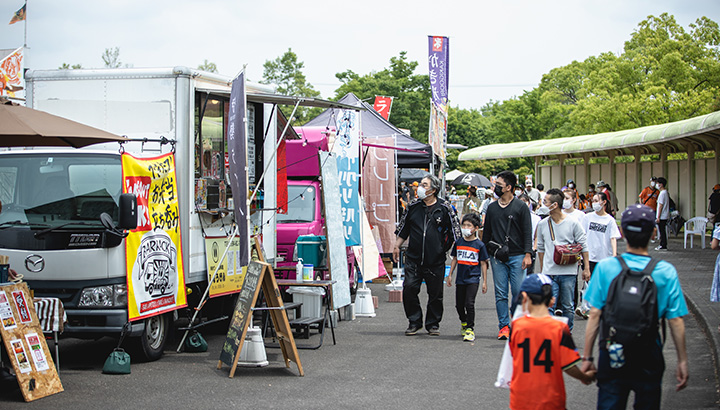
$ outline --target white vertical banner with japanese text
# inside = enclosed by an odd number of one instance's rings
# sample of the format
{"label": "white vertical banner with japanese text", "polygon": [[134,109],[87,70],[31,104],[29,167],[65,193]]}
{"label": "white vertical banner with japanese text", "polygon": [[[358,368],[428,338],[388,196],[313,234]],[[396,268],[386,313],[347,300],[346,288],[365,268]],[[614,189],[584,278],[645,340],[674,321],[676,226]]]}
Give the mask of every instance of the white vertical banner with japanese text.
{"label": "white vertical banner with japanese text", "polygon": [[[336,137],[332,147],[332,152],[337,154],[337,165],[342,214],[343,228],[346,246],[361,245],[359,214],[360,210],[359,189],[360,163],[360,141],[361,117],[357,111],[351,110],[340,110],[337,116],[336,131]],[[325,184],[323,189],[330,189]]]}
{"label": "white vertical banner with japanese text", "polygon": [[448,103],[449,59],[449,40],[447,37],[435,36],[428,36],[429,48],[429,76],[431,87],[431,113],[428,139],[434,153],[444,161],[446,157],[447,133]]}
{"label": "white vertical banner with japanese text", "polygon": [[128,296],[128,315],[131,322],[187,306],[183,263],[177,186],[175,170],[175,155],[171,153],[151,158],[137,158],[125,152],[122,156],[123,192],[136,195],[138,221],[136,229],[130,231],[126,239],[126,261]]}
{"label": "white vertical banner with japanese text", "polygon": [[[380,253],[387,253],[392,252],[395,240],[395,220],[397,203],[395,173],[395,149],[368,146],[363,148],[363,151],[367,150],[367,154],[364,154],[363,174],[363,197],[365,201],[365,208],[369,224],[371,225],[379,242],[378,249]],[[366,141],[378,146],[395,147],[395,137],[383,137],[368,139]]]}

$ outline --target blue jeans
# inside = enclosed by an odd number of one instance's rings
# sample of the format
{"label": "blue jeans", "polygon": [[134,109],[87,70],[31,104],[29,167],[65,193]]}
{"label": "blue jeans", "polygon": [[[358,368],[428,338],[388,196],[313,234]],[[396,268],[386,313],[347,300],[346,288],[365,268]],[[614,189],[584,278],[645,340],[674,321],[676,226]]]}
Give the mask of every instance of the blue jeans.
{"label": "blue jeans", "polygon": [[562,315],[568,318],[568,325],[571,331],[573,330],[574,308],[574,300],[575,286],[577,279],[577,275],[548,275],[552,280],[552,288],[553,296],[556,300],[554,308],[562,310]]}
{"label": "blue jeans", "polygon": [[509,325],[510,321],[508,306],[508,287],[511,287],[512,297],[511,304],[513,311],[516,304],[517,297],[522,282],[525,278],[525,271],[522,267],[522,262],[526,254],[521,255],[510,256],[508,262],[504,263],[493,257],[490,258],[495,292],[495,299],[497,315],[499,324],[498,325],[499,329]]}
{"label": "blue jeans", "polygon": [[642,381],[618,379],[611,379],[607,380],[598,380],[598,393],[597,410],[608,410],[625,409],[629,394],[631,390],[635,392],[634,410],[641,410],[660,409],[661,395],[661,381]]}

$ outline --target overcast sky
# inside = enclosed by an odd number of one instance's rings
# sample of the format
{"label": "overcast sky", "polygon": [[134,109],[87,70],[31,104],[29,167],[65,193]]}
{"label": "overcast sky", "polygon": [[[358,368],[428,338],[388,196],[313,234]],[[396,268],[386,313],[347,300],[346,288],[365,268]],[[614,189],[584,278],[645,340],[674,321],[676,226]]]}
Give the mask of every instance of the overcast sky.
{"label": "overcast sky", "polygon": [[[415,73],[427,74],[427,35],[450,36],[450,105],[478,109],[491,100],[502,101],[534,88],[550,69],[605,52],[621,53],[625,42],[639,23],[649,15],[672,14],[685,29],[699,17],[704,15],[720,23],[720,0],[604,0],[426,1],[368,0],[364,1],[186,0],[29,0],[28,10],[26,67],[33,69],[58,68],[62,63],[79,64],[86,68],[103,67],[101,56],[106,48],[120,47],[120,61],[136,67],[187,66],[195,68],[206,59],[217,64],[220,74],[235,76],[246,63],[249,80],[261,81],[264,61],[278,58],[290,47],[304,63],[307,80],[327,98],[331,98],[339,84],[334,74],[350,69],[362,75],[388,67],[391,57],[407,50],[409,59],[420,63]],[[16,48],[23,44],[24,24],[7,25],[13,14],[23,5],[23,0],[0,0],[0,49]]]}

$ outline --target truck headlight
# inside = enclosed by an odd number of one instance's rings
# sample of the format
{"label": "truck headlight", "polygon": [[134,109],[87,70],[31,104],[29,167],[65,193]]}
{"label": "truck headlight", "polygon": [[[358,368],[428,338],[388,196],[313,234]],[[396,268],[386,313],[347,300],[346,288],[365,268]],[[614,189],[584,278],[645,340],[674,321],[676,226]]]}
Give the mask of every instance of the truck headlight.
{"label": "truck headlight", "polygon": [[117,285],[110,285],[87,288],[83,289],[80,298],[79,307],[125,307],[127,304],[127,288],[125,284],[121,284]]}

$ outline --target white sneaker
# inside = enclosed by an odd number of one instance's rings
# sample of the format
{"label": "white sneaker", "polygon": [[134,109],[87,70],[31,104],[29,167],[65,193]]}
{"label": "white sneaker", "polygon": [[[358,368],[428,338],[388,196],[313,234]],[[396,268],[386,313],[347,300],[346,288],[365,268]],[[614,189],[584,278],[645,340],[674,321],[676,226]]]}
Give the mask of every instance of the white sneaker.
{"label": "white sneaker", "polygon": [[658,246],[654,249],[657,251],[667,251],[668,249],[668,248],[660,246]]}

